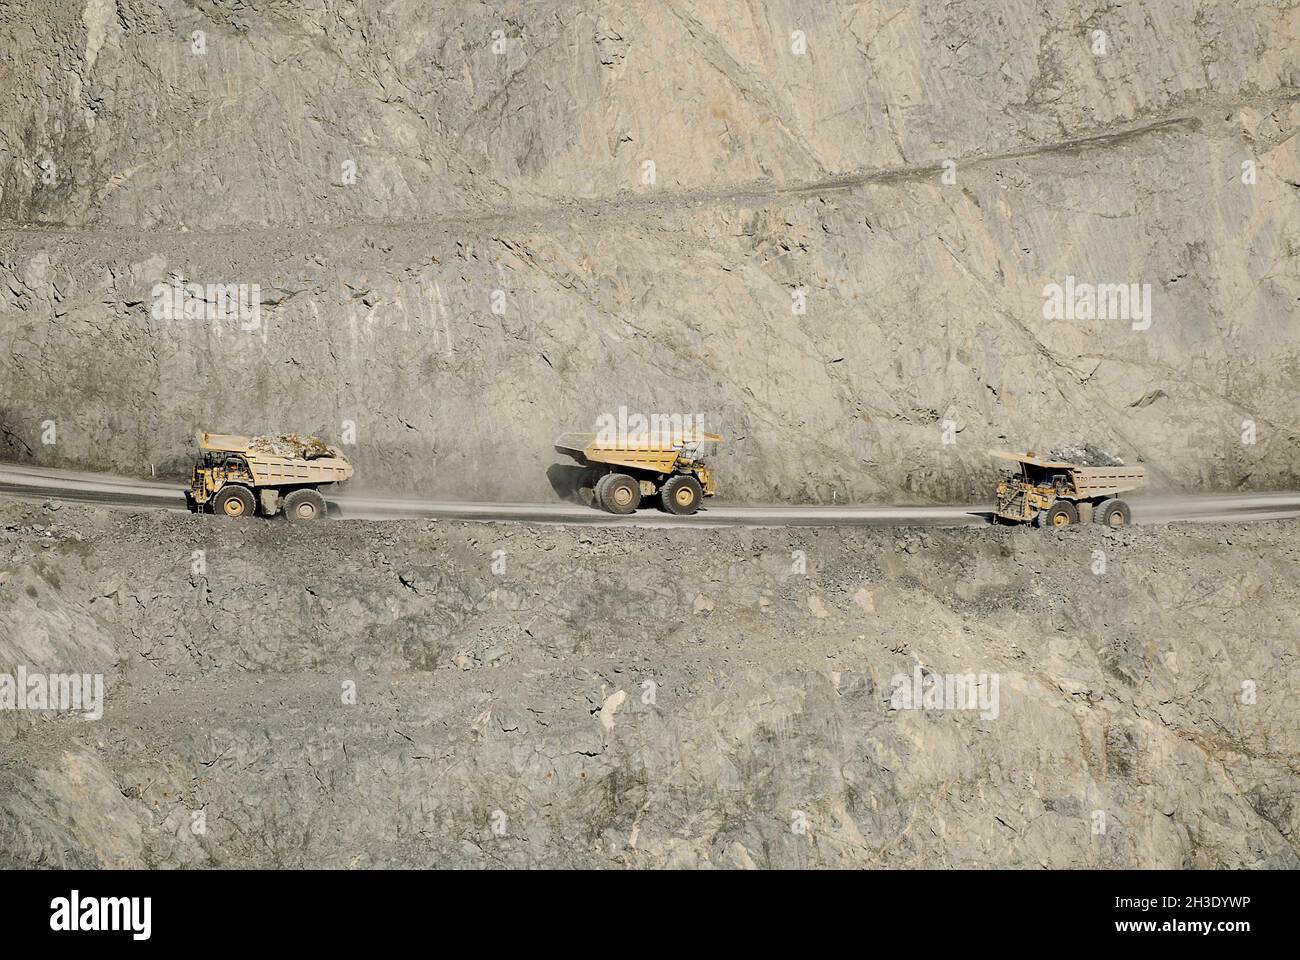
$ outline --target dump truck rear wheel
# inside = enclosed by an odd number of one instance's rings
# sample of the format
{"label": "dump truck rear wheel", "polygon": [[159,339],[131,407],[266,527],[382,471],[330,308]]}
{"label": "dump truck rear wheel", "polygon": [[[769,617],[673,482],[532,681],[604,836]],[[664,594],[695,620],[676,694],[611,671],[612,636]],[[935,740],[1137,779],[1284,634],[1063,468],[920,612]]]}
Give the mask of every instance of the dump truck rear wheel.
{"label": "dump truck rear wheel", "polygon": [[660,496],[664,509],[672,515],[693,515],[699,508],[703,495],[702,486],[693,476],[683,475],[676,475],[669,478],[661,487]]}
{"label": "dump truck rear wheel", "polygon": [[1117,498],[1106,502],[1099,510],[1099,522],[1108,527],[1119,527],[1128,525],[1131,521],[1131,511],[1127,503]]}
{"label": "dump truck rear wheel", "polygon": [[601,506],[610,513],[624,515],[633,513],[639,506],[641,497],[639,482],[627,474],[614,473],[605,479],[600,498]]}
{"label": "dump truck rear wheel", "polygon": [[291,522],[305,522],[326,516],[326,506],[324,498],[316,491],[311,489],[301,489],[290,492],[283,500],[283,511],[286,518]]}
{"label": "dump truck rear wheel", "polygon": [[603,497],[608,480],[614,475],[611,473],[607,473],[598,478],[593,488],[593,498],[592,505],[599,509],[605,509]]}
{"label": "dump truck rear wheel", "polygon": [[1041,525],[1048,528],[1060,528],[1078,523],[1078,513],[1073,503],[1065,500],[1058,500],[1048,510],[1039,515]]}
{"label": "dump truck rear wheel", "polygon": [[613,473],[605,472],[595,476],[595,470],[593,470],[593,477],[591,477],[591,506],[598,510],[602,510],[605,508],[601,504],[601,494],[604,493],[604,481],[609,480]]}
{"label": "dump truck rear wheel", "polygon": [[605,472],[599,468],[590,466],[582,469],[579,474],[577,485],[579,489],[594,489]]}
{"label": "dump truck rear wheel", "polygon": [[255,502],[252,492],[245,487],[228,483],[220,489],[213,499],[213,511],[218,515],[234,518],[244,517],[253,514]]}

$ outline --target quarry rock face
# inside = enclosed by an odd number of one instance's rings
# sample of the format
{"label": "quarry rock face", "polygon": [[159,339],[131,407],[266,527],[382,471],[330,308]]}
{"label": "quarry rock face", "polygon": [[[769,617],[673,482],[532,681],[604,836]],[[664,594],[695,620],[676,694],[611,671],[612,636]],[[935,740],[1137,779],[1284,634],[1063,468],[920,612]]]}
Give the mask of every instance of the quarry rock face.
{"label": "quarry rock face", "polygon": [[1045,448],[1079,436],[1149,470],[1169,490],[1295,486],[1298,471],[1300,170],[1300,21],[1294,8],[1261,0],[1104,8],[1077,2],[704,3],[325,3],[58,0],[0,6],[0,42],[11,54],[0,111],[0,457],[27,462],[166,476],[186,468],[195,429],[348,438],[359,486],[448,497],[547,499],[553,437],[619,411],[696,415],[729,440],[714,458],[732,500],[822,502],[972,497],[988,490],[988,446]]}
{"label": "quarry rock face", "polygon": [[[1071,529],[1051,537],[1030,529],[665,530],[355,521],[303,527],[65,506],[58,514],[10,502],[0,505],[0,663],[104,675],[103,716],[0,710],[0,866],[158,866],[1225,867],[1298,867],[1295,746],[1300,658],[1292,614],[1300,600],[1300,523]],[[672,555],[648,578],[646,564]]]}
{"label": "quarry rock face", "polygon": [[[1145,467],[1152,494],[1294,488],[1300,483],[1300,8],[1273,0],[1188,0],[1112,5],[1075,1],[520,0],[495,3],[317,0],[0,0],[0,461],[164,480],[189,473],[200,429],[252,437],[318,437],[353,462],[356,516],[385,516],[383,493],[473,501],[464,516],[511,517],[509,501],[556,501],[556,436],[660,414],[717,435],[718,504],[989,503],[995,466],[988,448],[1055,451]],[[813,510],[825,525],[800,527],[757,506],[730,525],[548,513],[550,522],[228,519],[169,512],[153,485],[63,480],[23,504],[7,483],[0,493],[0,867],[755,867],[1298,868],[1300,523],[1261,497],[1235,507],[1251,524],[1173,523],[1132,528],[865,527]],[[933,510],[969,524],[980,506]]]}

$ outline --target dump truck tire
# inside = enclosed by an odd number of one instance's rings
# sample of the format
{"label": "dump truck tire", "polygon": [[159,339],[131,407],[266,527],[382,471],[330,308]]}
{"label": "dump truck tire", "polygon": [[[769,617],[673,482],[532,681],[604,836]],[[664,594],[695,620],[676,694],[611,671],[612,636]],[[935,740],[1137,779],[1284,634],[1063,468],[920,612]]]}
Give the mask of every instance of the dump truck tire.
{"label": "dump truck tire", "polygon": [[327,512],[325,500],[317,491],[310,489],[299,489],[291,492],[284,498],[282,510],[286,518],[291,522],[304,522],[325,517]]}
{"label": "dump truck tire", "polygon": [[1130,525],[1131,520],[1131,510],[1127,503],[1118,499],[1112,499],[1102,505],[1098,513],[1098,521],[1102,524],[1109,527],[1118,527]]}
{"label": "dump truck tire", "polygon": [[1073,503],[1067,500],[1058,500],[1047,510],[1039,514],[1040,525],[1047,528],[1057,529],[1078,523],[1078,513]]}
{"label": "dump truck tire", "polygon": [[227,484],[220,489],[213,499],[213,512],[218,515],[234,518],[249,516],[254,513],[255,502],[253,494],[248,488],[234,484]]}
{"label": "dump truck tire", "polygon": [[[599,497],[598,490],[602,479],[608,472],[598,467],[585,467],[580,473],[575,492],[578,499],[587,505],[599,507]],[[586,496],[589,491],[590,497]]]}
{"label": "dump truck tire", "polygon": [[610,473],[606,473],[597,480],[593,488],[593,498],[592,505],[598,509],[605,510],[603,498],[604,491],[608,481],[614,474]]}
{"label": "dump truck tire", "polygon": [[702,485],[692,476],[684,475],[676,475],[669,478],[661,487],[660,496],[663,507],[668,513],[681,516],[694,514],[698,510],[703,497]]}
{"label": "dump truck tire", "polygon": [[606,511],[615,514],[624,515],[633,513],[640,504],[641,495],[639,482],[627,474],[615,473],[605,479],[600,499],[601,505]]}

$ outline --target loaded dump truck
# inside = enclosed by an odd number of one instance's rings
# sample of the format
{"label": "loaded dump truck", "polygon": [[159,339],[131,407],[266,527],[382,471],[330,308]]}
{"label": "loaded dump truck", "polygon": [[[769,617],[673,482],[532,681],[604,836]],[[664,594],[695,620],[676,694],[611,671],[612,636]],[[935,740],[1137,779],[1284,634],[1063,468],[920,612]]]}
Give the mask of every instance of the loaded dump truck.
{"label": "loaded dump truck", "polygon": [[318,488],[345,480],[353,476],[353,467],[339,450],[314,437],[301,438],[291,435],[252,438],[241,436],[201,432],[197,439],[203,455],[195,467],[190,487],[186,492],[187,504],[192,512],[210,512],[229,517],[242,517],[257,513],[269,517],[281,513],[293,523],[326,517],[326,504]]}
{"label": "loaded dump truck", "polygon": [[1117,494],[1135,489],[1146,482],[1144,467],[1123,465],[1091,466],[1042,458],[1031,451],[1025,453],[989,451],[992,456],[1015,463],[1018,469],[997,484],[995,517],[1000,521],[1015,523],[1035,523],[1039,526],[1055,528],[1095,521],[1114,528],[1131,523],[1131,510],[1126,502],[1117,498]]}
{"label": "loaded dump truck", "polygon": [[555,449],[588,468],[583,486],[594,487],[594,504],[612,514],[631,514],[640,506],[643,498],[657,496],[664,510],[674,515],[691,515],[698,510],[704,497],[716,495],[716,480],[703,460],[702,447],[705,442],[720,442],[722,438],[714,434],[685,432],[662,436],[624,437],[607,442],[594,433],[570,433],[562,435],[555,443]]}

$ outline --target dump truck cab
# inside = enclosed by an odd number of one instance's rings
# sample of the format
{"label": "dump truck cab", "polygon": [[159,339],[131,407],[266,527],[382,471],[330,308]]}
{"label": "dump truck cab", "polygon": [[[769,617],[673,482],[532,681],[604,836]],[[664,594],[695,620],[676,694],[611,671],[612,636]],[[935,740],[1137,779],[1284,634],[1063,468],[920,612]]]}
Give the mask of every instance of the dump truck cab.
{"label": "dump truck cab", "polygon": [[256,437],[200,432],[197,437],[201,456],[195,466],[186,496],[187,505],[193,512],[209,512],[233,518],[259,513],[267,517],[282,513],[294,523],[326,516],[326,503],[318,488],[348,479],[353,475],[353,467],[339,450],[314,437],[301,438],[296,436]]}
{"label": "dump truck cab", "polygon": [[695,432],[678,432],[607,439],[597,434],[583,433],[563,434],[555,443],[555,449],[587,468],[583,485],[593,488],[593,504],[613,514],[631,514],[641,505],[643,498],[657,496],[664,510],[675,515],[690,515],[698,511],[704,497],[713,497],[718,491],[715,476],[705,461],[704,444],[723,441],[719,435]]}
{"label": "dump truck cab", "polygon": [[1017,468],[997,484],[995,516],[998,521],[1013,523],[1029,523],[1056,528],[1095,521],[1111,527],[1124,526],[1131,522],[1131,507],[1116,494],[1135,489],[1146,482],[1144,467],[1123,465],[1091,466],[1043,458],[1033,451],[1023,452],[990,451],[991,455],[1015,464]]}

